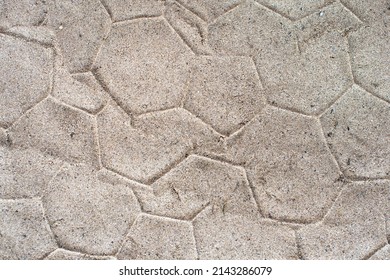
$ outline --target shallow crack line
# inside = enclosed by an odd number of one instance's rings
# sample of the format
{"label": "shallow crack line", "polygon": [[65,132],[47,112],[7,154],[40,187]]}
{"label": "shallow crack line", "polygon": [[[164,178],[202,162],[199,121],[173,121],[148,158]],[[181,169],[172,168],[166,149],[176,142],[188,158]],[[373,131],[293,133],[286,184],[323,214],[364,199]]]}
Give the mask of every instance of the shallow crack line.
{"label": "shallow crack line", "polygon": [[364,21],[354,12],[352,8],[341,0],[338,0],[339,3],[345,8],[349,11],[362,23],[364,23]]}
{"label": "shallow crack line", "polygon": [[299,36],[296,31],[294,38],[295,36],[296,51],[297,51],[299,56],[301,56],[304,51],[304,49],[302,48]]}
{"label": "shallow crack line", "polygon": [[338,194],[334,200],[332,204],[329,208],[328,210],[323,217],[319,222],[319,223],[323,223],[324,219],[325,221],[326,219],[330,214],[334,208],[337,202],[343,193],[346,188],[347,188],[346,186],[342,186]]}
{"label": "shallow crack line", "polygon": [[201,212],[202,213],[208,206],[212,205],[211,204],[209,200],[203,207],[193,213],[184,219],[187,221],[190,221],[191,222],[195,220]]}
{"label": "shallow crack line", "polygon": [[245,168],[244,167],[233,162],[228,161],[223,159],[217,158],[213,158],[207,155],[205,155],[197,153],[193,153],[192,155],[208,160],[213,161],[216,163],[227,165],[231,166],[245,172]]}
{"label": "shallow crack line", "polygon": [[390,104],[390,101],[387,100],[381,96],[373,92],[367,88],[359,82],[355,82],[356,86],[360,87],[360,88],[374,97],[379,99],[384,102],[388,104],[386,105]]}
{"label": "shallow crack line", "polygon": [[[95,55],[93,59],[92,58],[92,62],[90,65],[89,69],[86,70],[88,71],[84,71],[84,73],[87,72],[92,72],[92,69],[96,69],[97,68],[96,65],[97,60],[101,52],[106,41],[109,37],[112,31],[112,22],[111,20],[111,24],[109,29],[106,35],[105,33],[104,36]],[[82,72],[78,71],[80,72],[78,73],[83,73],[83,71]],[[72,72],[71,74],[73,74]]]}
{"label": "shallow crack line", "polygon": [[175,218],[171,216],[167,216],[154,213],[145,212],[141,213],[146,216],[155,217],[162,219],[164,219],[176,222],[178,221],[181,222],[191,222],[191,220],[186,218]]}
{"label": "shallow crack line", "polygon": [[102,168],[104,168],[111,172],[116,174],[122,177],[131,182],[133,182],[142,185],[147,185],[147,186],[149,185],[145,183],[134,178],[132,178],[125,174],[120,171],[116,170],[115,169],[104,165],[104,161],[102,159]]}
{"label": "shallow crack line", "polygon": [[298,114],[302,116],[311,118],[315,117],[315,114],[307,114],[300,111],[296,109],[290,108],[289,108],[282,106],[274,104],[273,103],[268,101],[268,105],[275,108],[286,111],[293,113]]}
{"label": "shallow crack line", "polygon": [[351,182],[368,182],[384,180],[390,180],[390,176],[380,177],[371,177],[357,176],[355,177],[345,176],[346,179]]}
{"label": "shallow crack line", "polygon": [[257,206],[259,212],[262,217],[265,218],[269,216],[267,214],[266,216],[267,210],[262,205],[258,196],[255,191],[255,187],[247,174],[247,172],[245,168],[243,168],[244,170],[244,175],[252,194],[254,200]]}
{"label": "shallow crack line", "polygon": [[222,18],[226,15],[232,12],[242,4],[246,2],[245,0],[242,1],[232,6],[223,13],[220,15],[216,17],[211,21],[207,24],[210,25],[211,25],[215,23],[221,18]]}
{"label": "shallow crack line", "polygon": [[131,123],[132,126],[133,124],[133,120],[132,113],[128,112],[125,109],[125,107],[123,103],[114,95],[111,92],[108,85],[106,84],[104,80],[101,76],[96,69],[92,69],[91,72],[93,76],[94,76],[96,80],[103,89],[109,96],[114,103],[124,112],[129,116]]}
{"label": "shallow crack line", "polygon": [[207,127],[213,131],[220,136],[224,137],[228,137],[229,136],[225,134],[220,132],[216,129],[209,123],[204,120],[200,117],[196,115],[188,109],[184,107],[182,107],[182,108],[194,117],[200,121]]}
{"label": "shallow crack line", "polygon": [[103,166],[101,156],[101,151],[100,144],[99,133],[97,117],[95,116],[94,115],[93,122],[94,137],[95,147],[95,151],[97,154],[98,168],[99,170],[104,167]]}
{"label": "shallow crack line", "polygon": [[46,255],[43,259],[47,258],[49,256],[54,253],[54,252],[58,250],[63,250],[72,253],[78,254],[82,256],[83,257],[95,258],[110,257],[115,257],[114,255],[108,254],[107,255],[101,254],[90,254],[85,252],[72,250],[67,249],[59,247],[60,248],[58,248],[47,254]]}
{"label": "shallow crack line", "polygon": [[189,41],[185,38],[184,33],[180,31],[181,30],[175,28],[164,15],[165,20],[166,20],[171,27],[175,32],[187,46],[191,51],[192,53],[196,55],[200,55],[200,53],[195,50],[195,49]]}
{"label": "shallow crack line", "polygon": [[94,116],[97,117],[107,108],[109,102],[108,101],[107,99],[105,103],[105,104],[95,112],[94,111]]}
{"label": "shallow crack line", "polygon": [[353,60],[351,54],[351,44],[350,40],[351,40],[349,36],[344,37],[346,38],[345,41],[347,45],[347,55],[349,67],[349,69],[353,79],[353,81],[356,85],[357,81],[354,73],[353,64]]}
{"label": "shallow crack line", "polygon": [[262,218],[262,221],[266,223],[270,223],[272,225],[276,225],[274,224],[281,225],[288,227],[293,230],[296,230],[303,227],[308,225],[317,223],[318,222],[302,223],[290,222],[282,220],[279,220],[266,217],[268,218]]}
{"label": "shallow crack line", "polygon": [[11,128],[19,122],[20,122],[22,118],[30,112],[36,107],[40,104],[44,102],[45,101],[51,97],[48,96],[50,95],[46,96],[41,100],[35,104],[33,105],[28,109],[13,122],[5,127],[1,127],[6,130],[7,130]]}
{"label": "shallow crack line", "polygon": [[207,19],[203,17],[203,16],[192,9],[181,1],[179,0],[174,1],[178,4],[183,7],[190,12],[195,15],[202,20],[207,23]]}
{"label": "shallow crack line", "polygon": [[235,162],[232,160],[228,159],[226,154],[211,154],[206,152],[202,152],[196,151],[198,152],[193,152],[192,155],[193,155],[206,158],[212,160],[222,163],[230,165],[234,167],[241,168],[245,168],[245,166],[246,165]]}
{"label": "shallow crack line", "polygon": [[155,175],[151,178],[146,180],[145,183],[147,185],[152,185],[158,181],[159,179],[163,177],[174,169],[184,161],[192,152],[192,148],[191,147],[187,149],[187,150],[180,158],[174,161],[162,170],[162,171]]}
{"label": "shallow crack line", "polygon": [[107,6],[106,0],[100,0],[101,3],[104,8],[109,16],[111,20],[112,23],[113,21],[113,14],[111,10],[108,5]]}
{"label": "shallow crack line", "polygon": [[42,42],[38,40],[30,38],[7,30],[3,30],[5,31],[0,31],[0,34],[4,34],[4,35],[8,36],[25,41],[25,42],[35,44],[47,49],[53,49],[53,44],[47,43]]}
{"label": "shallow crack line", "polygon": [[346,177],[342,168],[336,155],[332,153],[332,150],[331,150],[327,140],[326,139],[325,132],[324,132],[320,118],[317,117],[315,118],[318,124],[318,126],[320,130],[320,136],[324,142],[325,145],[334,162],[337,166],[339,171],[342,176]]}
{"label": "shallow crack line", "polygon": [[295,20],[287,14],[283,12],[279,11],[271,6],[264,3],[261,3],[256,0],[254,0],[254,3],[259,6],[264,8],[282,17],[287,19],[288,20],[292,22],[297,21],[302,19],[300,19]]}
{"label": "shallow crack line", "polygon": [[203,213],[206,209],[214,207],[209,201],[205,206],[195,213],[190,221],[193,223],[201,213]]}
{"label": "shallow crack line", "polygon": [[199,251],[198,244],[197,240],[195,236],[195,229],[193,224],[191,221],[190,225],[191,223],[191,232],[194,239],[195,250],[196,254],[196,260],[200,260]]}
{"label": "shallow crack line", "polygon": [[58,104],[59,105],[63,106],[81,113],[84,114],[88,115],[90,117],[94,117],[94,114],[93,114],[89,111],[82,108],[79,108],[70,104],[64,102],[60,100],[53,96],[49,96],[51,97],[48,97],[51,101]]}
{"label": "shallow crack line", "polygon": [[260,72],[257,66],[256,65],[255,61],[253,57],[254,56],[249,56],[249,57],[252,62],[252,64],[254,68],[256,74],[262,89],[262,90],[267,91],[266,85],[264,80],[262,76],[261,77]]}
{"label": "shallow crack line", "polygon": [[134,225],[141,215],[142,214],[138,214],[136,218],[134,219],[133,223],[132,223],[129,225],[123,238],[119,244],[117,249],[115,250],[114,251],[113,257],[118,258],[119,253],[121,252],[124,246],[129,239],[133,239],[132,238],[130,235],[131,230]]}
{"label": "shallow crack line", "polygon": [[131,115],[135,118],[146,117],[144,116],[155,114],[167,112],[180,108],[181,107],[172,106],[174,107],[170,107],[162,109],[153,110],[147,111],[140,113],[135,113]]}
{"label": "shallow crack line", "polygon": [[129,187],[135,198],[139,206],[139,208],[142,214],[143,213],[148,213],[144,210],[144,206],[143,204],[138,196],[136,190],[135,192],[133,187]]}
{"label": "shallow crack line", "polygon": [[295,241],[297,249],[297,255],[299,260],[305,260],[304,255],[303,257],[302,247],[300,241],[300,239],[298,235],[297,230],[294,230]]}
{"label": "shallow crack line", "polygon": [[286,223],[290,224],[294,224],[303,226],[307,225],[314,224],[318,223],[319,221],[314,220],[312,221],[308,221],[290,218],[276,218],[271,215],[271,214],[268,216],[266,216],[267,219],[272,220],[276,222]]}
{"label": "shallow crack line", "polygon": [[46,258],[57,250],[60,249],[59,247],[50,252],[44,254],[40,259],[41,260],[45,260]]}
{"label": "shallow crack line", "polygon": [[[154,189],[150,186],[140,182],[136,180],[131,179],[125,175],[123,175],[112,169],[108,168],[103,165],[103,167],[98,171],[105,169],[106,172],[112,173],[111,176],[113,176],[120,177],[116,179],[122,181],[123,181],[125,185],[129,184],[133,185],[130,188],[132,189],[135,195],[136,191],[135,192],[134,189],[143,188],[148,190],[149,191],[153,190]],[[113,182],[109,179],[108,178],[108,183],[111,185],[115,185],[117,184]]]}
{"label": "shallow crack line", "polygon": [[235,131],[230,134],[229,135],[226,140],[227,140],[238,135],[239,134],[248,126],[258,119],[260,117],[261,113],[266,107],[267,106],[263,107],[259,113],[257,114],[251,119],[241,127]]}
{"label": "shallow crack line", "polygon": [[[193,15],[202,21],[207,24],[207,21],[200,16],[198,14],[191,10],[179,1],[177,0],[175,0],[174,3],[183,9],[187,11],[191,14]],[[166,7],[165,10],[167,9]]]}
{"label": "shallow crack line", "polygon": [[387,247],[387,243],[383,244],[381,244],[381,245],[374,249],[370,252],[365,255],[362,259],[363,260],[368,260],[379,251],[385,247],[386,245]]}
{"label": "shallow crack line", "polygon": [[44,11],[44,17],[36,24],[32,26],[34,26],[38,27],[45,26],[47,24],[48,18],[48,14],[49,14],[47,10]]}
{"label": "shallow crack line", "polygon": [[355,84],[357,83],[354,71],[353,70],[353,63],[351,52],[351,45],[350,38],[349,36],[345,36],[344,39],[344,41],[347,46],[347,56],[349,69],[350,75],[351,73],[352,80]]}
{"label": "shallow crack line", "polygon": [[118,249],[114,255],[112,256],[115,258],[118,260],[119,260],[118,256],[121,252],[123,248],[127,242],[128,241],[130,240],[131,241],[136,244],[138,243],[136,242],[135,242],[134,238],[129,235],[130,233],[130,229],[131,229],[130,227],[128,234],[124,236],[124,237]]}
{"label": "shallow crack line", "polygon": [[325,109],[324,109],[315,116],[319,118],[320,118],[335,104],[343,97],[346,93],[347,92],[353,87],[354,83],[353,83],[344,90],[330,102],[326,105]]}
{"label": "shallow crack line", "polygon": [[55,85],[55,83],[57,71],[56,63],[60,56],[55,49],[55,48],[52,49],[53,53],[52,62],[51,61],[52,65],[51,64],[52,69],[50,75],[49,88],[47,96],[52,96],[54,91]]}
{"label": "shallow crack line", "polygon": [[[47,215],[46,210],[44,206],[43,199],[41,196],[39,199],[40,200],[40,204],[42,209],[44,218],[47,224],[48,229],[50,233],[58,248],[57,249],[61,247],[60,244],[60,242],[54,232],[51,225]],[[53,176],[49,183],[55,178],[60,171],[61,171],[62,167],[61,167],[59,171],[59,172],[56,173],[55,176]]]}
{"label": "shallow crack line", "polygon": [[124,25],[130,23],[134,21],[140,20],[155,19],[163,18],[162,15],[139,15],[137,16],[136,16],[126,19],[114,21],[112,21],[112,25],[115,26],[120,25]]}
{"label": "shallow crack line", "polygon": [[180,39],[184,44],[192,53],[192,54],[197,55],[197,54],[188,41],[183,35],[180,31],[176,30],[171,24],[168,19],[167,20],[164,14],[163,18],[167,23],[167,24],[171,29]]}

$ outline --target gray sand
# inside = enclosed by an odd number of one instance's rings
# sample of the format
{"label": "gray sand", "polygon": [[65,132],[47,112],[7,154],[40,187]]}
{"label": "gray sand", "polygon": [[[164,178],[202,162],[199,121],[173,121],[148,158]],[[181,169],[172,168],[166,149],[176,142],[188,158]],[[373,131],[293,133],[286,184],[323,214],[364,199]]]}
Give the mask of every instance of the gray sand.
{"label": "gray sand", "polygon": [[0,5],[0,259],[390,259],[390,0],[338,0],[176,0],[1,0]]}

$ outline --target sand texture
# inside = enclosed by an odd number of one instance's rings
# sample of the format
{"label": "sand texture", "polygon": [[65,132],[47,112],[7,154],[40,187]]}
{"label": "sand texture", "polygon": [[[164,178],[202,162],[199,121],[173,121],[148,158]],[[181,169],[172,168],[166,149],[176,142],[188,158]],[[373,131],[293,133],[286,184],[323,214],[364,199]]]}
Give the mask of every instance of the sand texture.
{"label": "sand texture", "polygon": [[382,0],[54,0],[0,0],[0,259],[48,259],[81,260],[147,259],[390,259],[390,0]]}

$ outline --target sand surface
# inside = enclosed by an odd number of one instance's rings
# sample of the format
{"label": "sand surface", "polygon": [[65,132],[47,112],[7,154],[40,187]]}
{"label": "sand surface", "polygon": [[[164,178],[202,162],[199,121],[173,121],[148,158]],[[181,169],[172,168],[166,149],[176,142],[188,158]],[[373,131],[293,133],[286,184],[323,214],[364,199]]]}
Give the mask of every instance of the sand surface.
{"label": "sand surface", "polygon": [[0,259],[390,259],[390,0],[385,0],[112,0],[0,0]]}

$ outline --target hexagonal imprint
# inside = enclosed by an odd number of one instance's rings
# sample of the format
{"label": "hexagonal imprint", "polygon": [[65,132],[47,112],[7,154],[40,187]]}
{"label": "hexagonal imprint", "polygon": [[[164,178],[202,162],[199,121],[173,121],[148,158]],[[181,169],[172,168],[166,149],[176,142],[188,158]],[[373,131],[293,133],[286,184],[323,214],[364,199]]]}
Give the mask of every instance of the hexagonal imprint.
{"label": "hexagonal imprint", "polygon": [[191,51],[180,39],[164,20],[158,19],[151,19],[147,20],[138,20],[128,23],[115,25],[108,38],[105,42],[97,59],[96,70],[107,85],[111,93],[127,112],[139,113],[170,108],[179,106],[183,95],[183,89],[187,80],[189,66],[188,61],[191,56]]}
{"label": "hexagonal imprint", "polygon": [[86,162],[92,165],[97,165],[97,154],[95,144],[93,118],[84,113],[55,102],[52,98],[48,98],[36,106],[26,114],[8,130],[12,144],[16,147],[27,149],[31,148],[36,149],[43,153],[54,157],[58,157],[63,160],[73,162]]}
{"label": "hexagonal imprint", "polygon": [[390,204],[390,189],[389,181],[379,181],[375,182],[353,183],[346,186],[330,211],[326,216],[322,222],[304,227],[298,231],[298,238],[301,248],[304,257],[310,259],[360,259],[364,258],[387,243],[386,235],[385,216],[389,222]]}
{"label": "hexagonal imprint", "polygon": [[6,200],[0,200],[0,224],[5,225],[1,227],[0,242],[0,259],[20,259],[24,260],[31,259],[39,259],[57,248],[53,235],[50,231],[49,225],[45,219],[41,202],[36,199],[23,199],[21,200],[14,200],[10,201]]}
{"label": "hexagonal imprint", "polygon": [[89,254],[106,255],[115,253],[126,234],[129,227],[134,221],[136,217],[140,212],[140,208],[132,191],[128,187],[121,185],[112,185],[100,182],[96,176],[96,170],[86,165],[66,165],[63,169],[50,183],[43,197],[43,202],[47,211],[47,215],[53,230],[63,248],[75,251],[81,251]]}
{"label": "hexagonal imprint", "polygon": [[208,205],[223,209],[223,213],[231,211],[243,214],[252,214],[257,211],[257,207],[245,177],[244,170],[227,164],[201,157],[191,155],[172,170],[152,184],[153,192],[143,189],[134,190],[140,199],[144,212],[181,219],[190,219]]}
{"label": "hexagonal imprint", "polygon": [[337,102],[326,111],[321,120],[326,138],[333,153],[336,157],[344,173],[348,176],[358,178],[362,177],[369,178],[378,178],[385,177],[390,175],[390,148],[387,141],[390,137],[390,105],[387,103],[369,94],[357,86],[354,86]]}
{"label": "hexagonal imprint", "polygon": [[123,259],[390,259],[390,0],[48,0],[0,0],[0,259],[95,260]]}
{"label": "hexagonal imprint", "polygon": [[102,5],[100,0],[91,0],[87,1],[79,0],[62,0],[60,1],[49,1],[46,25],[54,29],[60,44],[61,49],[64,55],[66,65],[71,72],[84,71],[92,66],[96,55],[104,38],[109,31],[111,22],[109,16]]}
{"label": "hexagonal imprint", "polygon": [[125,242],[123,246],[117,255],[118,259],[163,259],[196,259],[197,255],[195,241],[192,232],[192,225],[188,222],[175,220],[159,217],[141,214],[132,226]]}
{"label": "hexagonal imprint", "polygon": [[340,175],[337,165],[324,142],[318,122],[310,117],[305,117],[298,114],[275,108],[267,107],[256,119],[239,132],[228,139],[229,159],[246,165],[249,178],[252,182],[263,209],[264,214],[273,218],[291,221],[309,222],[320,218],[330,206],[337,195],[340,187],[337,181]]}
{"label": "hexagonal imprint", "polygon": [[149,17],[158,16],[162,14],[164,7],[164,0],[103,0],[103,2],[106,6],[112,16],[113,22],[127,20],[142,17]]}
{"label": "hexagonal imprint", "polygon": [[117,107],[110,104],[98,117],[99,136],[101,148],[103,165],[108,168],[118,172],[124,174],[130,178],[144,182],[150,182],[154,180],[167,170],[173,164],[182,160],[189,151],[206,152],[218,152],[222,144],[220,141],[221,136],[208,127],[198,119],[183,109],[175,109],[143,115],[132,123],[128,115]]}
{"label": "hexagonal imprint", "polygon": [[255,215],[251,217],[231,214],[227,214],[210,207],[196,217],[194,221],[194,232],[197,242],[197,246],[200,259],[298,259],[297,248],[295,242],[295,238],[294,231],[288,227],[272,223],[266,222]]}
{"label": "hexagonal imprint", "polygon": [[[218,58],[210,57],[199,57],[194,59],[193,66],[191,70],[191,78],[187,86],[187,97],[183,106],[210,124],[218,131],[224,134],[230,134],[238,129],[259,113],[265,105],[265,100],[262,88],[254,67],[253,63],[250,58],[238,57],[222,57]],[[213,104],[215,110],[210,110],[210,104]]]}
{"label": "hexagonal imprint", "polygon": [[0,108],[0,126],[4,127],[8,127],[29,109],[48,95],[51,82],[51,73],[53,69],[53,54],[52,50],[43,47],[20,39],[0,34],[0,77],[2,77],[0,87],[0,95],[1,99]]}

